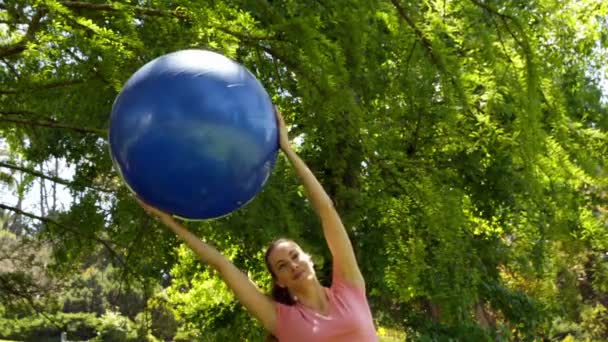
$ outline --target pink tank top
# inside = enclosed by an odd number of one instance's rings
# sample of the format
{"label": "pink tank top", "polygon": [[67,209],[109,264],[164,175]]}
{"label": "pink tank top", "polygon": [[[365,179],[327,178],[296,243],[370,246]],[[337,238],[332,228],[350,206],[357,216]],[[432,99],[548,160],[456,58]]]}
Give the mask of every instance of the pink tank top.
{"label": "pink tank top", "polygon": [[334,274],[331,288],[325,288],[329,301],[329,310],[327,315],[323,315],[298,303],[292,306],[276,303],[277,317],[276,336],[280,342],[322,342],[326,341],[337,342],[377,342],[378,340],[371,313],[364,290],[353,286],[345,282]]}

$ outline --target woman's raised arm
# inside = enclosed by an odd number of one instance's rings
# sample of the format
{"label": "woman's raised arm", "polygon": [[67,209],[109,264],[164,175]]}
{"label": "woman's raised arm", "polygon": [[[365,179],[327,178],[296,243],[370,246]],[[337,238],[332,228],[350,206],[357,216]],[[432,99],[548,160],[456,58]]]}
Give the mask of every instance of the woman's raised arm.
{"label": "woman's raised arm", "polygon": [[305,189],[307,196],[320,218],[322,225],[325,238],[333,258],[334,267],[334,271],[340,272],[340,277],[355,286],[365,288],[365,284],[364,279],[360,271],[350,239],[338,213],[335,208],[331,199],[315,176],[305,163],[291,147],[283,117],[277,110],[277,119],[279,127],[280,146],[286,156],[293,166]]}
{"label": "woman's raised arm", "polygon": [[276,317],[275,306],[271,298],[262,293],[258,287],[240,270],[229,260],[215,248],[199,239],[199,238],[177,222],[172,216],[144,203],[139,201],[140,205],[148,212],[157,217],[193,250],[200,260],[206,263],[219,272],[222,278],[238,299],[247,309],[252,315],[258,319],[267,330],[271,333],[275,333]]}

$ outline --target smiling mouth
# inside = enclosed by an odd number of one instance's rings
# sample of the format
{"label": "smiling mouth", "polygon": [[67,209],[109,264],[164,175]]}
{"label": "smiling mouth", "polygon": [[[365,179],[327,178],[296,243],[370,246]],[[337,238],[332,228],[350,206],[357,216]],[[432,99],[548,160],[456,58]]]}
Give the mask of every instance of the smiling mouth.
{"label": "smiling mouth", "polygon": [[297,280],[304,274],[304,270],[298,272],[294,275],[293,279],[295,280]]}

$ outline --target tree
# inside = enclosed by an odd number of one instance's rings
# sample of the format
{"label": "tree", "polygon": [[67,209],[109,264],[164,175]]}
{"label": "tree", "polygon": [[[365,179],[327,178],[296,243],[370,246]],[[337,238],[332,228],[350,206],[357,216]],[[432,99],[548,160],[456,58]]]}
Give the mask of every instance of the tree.
{"label": "tree", "polygon": [[[47,215],[36,215],[2,202],[1,208],[43,223],[27,225],[33,235],[51,245],[57,270],[77,270],[93,254],[122,271],[122,280],[140,284],[181,284],[168,299],[185,318],[213,317],[229,330],[238,325],[243,336],[260,334],[229,297],[181,306],[179,297],[218,281],[205,267],[188,261],[175,238],[142,213],[112,167],[105,137],[112,101],[128,77],[144,63],[164,53],[186,48],[205,48],[218,51],[244,64],[262,81],[290,123],[293,136],[299,137],[299,151],[326,186],[350,231],[368,285],[370,300],[378,323],[408,329],[412,338],[471,337],[533,338],[559,336],[559,318],[580,327],[603,326],[598,314],[606,307],[606,185],[608,112],[599,82],[606,62],[608,4],[594,0],[565,4],[549,0],[496,2],[483,0],[410,2],[400,1],[290,1],[278,2],[224,1],[125,2],[40,0],[34,4],[20,0],[0,5],[2,20],[0,35],[0,135],[12,153],[23,157],[25,165],[3,162],[1,169],[68,186],[74,198],[73,206]],[[265,190],[248,207],[220,220],[188,224],[191,229],[231,255],[235,262],[263,283],[267,282],[260,256],[266,242],[283,234],[298,239],[315,255],[322,280],[329,281],[328,255],[315,219],[286,163],[280,159]],[[56,160],[68,162],[76,172],[70,180],[36,170],[37,165]],[[205,334],[204,324],[191,329]]]}

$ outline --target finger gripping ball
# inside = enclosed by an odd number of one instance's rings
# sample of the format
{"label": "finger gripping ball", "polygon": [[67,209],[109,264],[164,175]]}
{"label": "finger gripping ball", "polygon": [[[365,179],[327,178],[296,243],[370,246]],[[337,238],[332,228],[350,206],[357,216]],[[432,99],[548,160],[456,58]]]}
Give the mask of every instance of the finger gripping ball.
{"label": "finger gripping ball", "polygon": [[131,76],[115,100],[111,113],[109,134],[110,150],[115,165],[129,188],[150,205],[180,217],[191,219],[206,219],[225,215],[245,205],[260,191],[272,171],[278,151],[278,133],[273,104],[261,83],[243,66],[220,54],[202,50],[184,50],[158,57],[145,65]]}

